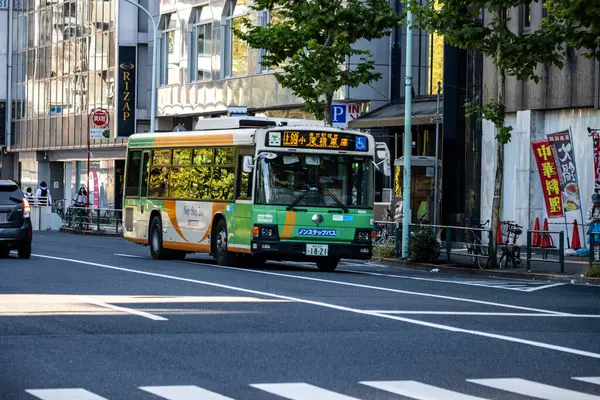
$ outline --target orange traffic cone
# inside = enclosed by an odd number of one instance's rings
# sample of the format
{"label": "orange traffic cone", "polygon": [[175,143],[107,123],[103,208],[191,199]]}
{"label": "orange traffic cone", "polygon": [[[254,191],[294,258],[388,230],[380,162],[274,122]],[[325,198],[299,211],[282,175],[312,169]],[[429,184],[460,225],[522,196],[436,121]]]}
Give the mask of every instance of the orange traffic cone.
{"label": "orange traffic cone", "polygon": [[541,240],[540,231],[540,224],[539,217],[536,217],[536,219],[534,227],[534,231],[532,239],[532,247],[539,247],[540,245],[540,238]]}
{"label": "orange traffic cone", "polygon": [[498,222],[497,231],[497,243],[498,245],[502,245],[503,244],[503,240],[501,226],[500,221]]}
{"label": "orange traffic cone", "polygon": [[[547,248],[551,246],[550,240],[549,233],[542,233],[541,236],[541,242],[540,247],[545,248]],[[543,231],[546,232],[549,230],[548,225],[548,221],[545,217],[544,222]]]}
{"label": "orange traffic cone", "polygon": [[575,218],[573,226],[573,233],[571,243],[571,247],[573,250],[577,250],[582,248],[580,239],[580,235],[579,233],[577,220]]}

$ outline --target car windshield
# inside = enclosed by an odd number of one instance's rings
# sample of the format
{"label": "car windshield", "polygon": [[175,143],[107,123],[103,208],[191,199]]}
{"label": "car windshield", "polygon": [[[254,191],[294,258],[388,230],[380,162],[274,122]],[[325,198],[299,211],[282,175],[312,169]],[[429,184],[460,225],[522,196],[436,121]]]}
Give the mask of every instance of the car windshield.
{"label": "car windshield", "polygon": [[373,208],[373,171],[372,158],[363,156],[315,154],[274,153],[276,157],[270,159],[260,154],[258,162],[256,204],[262,204],[296,206],[310,206],[340,208]]}
{"label": "car windshield", "polygon": [[12,199],[21,199],[22,195],[20,190],[18,186],[14,184],[0,184],[0,204],[11,204],[16,202]]}

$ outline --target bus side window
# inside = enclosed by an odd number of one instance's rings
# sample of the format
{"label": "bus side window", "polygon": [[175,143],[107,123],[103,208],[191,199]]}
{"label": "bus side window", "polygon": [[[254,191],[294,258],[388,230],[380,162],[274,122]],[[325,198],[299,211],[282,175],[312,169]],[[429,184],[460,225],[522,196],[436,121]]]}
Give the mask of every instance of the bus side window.
{"label": "bus side window", "polygon": [[139,195],[140,178],[141,156],[141,151],[130,151],[127,159],[125,192],[125,196],[129,196],[138,197]]}
{"label": "bus side window", "polygon": [[238,155],[238,173],[237,192],[236,199],[245,200],[251,199],[252,184],[253,178],[253,172],[250,173],[244,172],[242,168],[243,164],[243,159],[245,155]]}

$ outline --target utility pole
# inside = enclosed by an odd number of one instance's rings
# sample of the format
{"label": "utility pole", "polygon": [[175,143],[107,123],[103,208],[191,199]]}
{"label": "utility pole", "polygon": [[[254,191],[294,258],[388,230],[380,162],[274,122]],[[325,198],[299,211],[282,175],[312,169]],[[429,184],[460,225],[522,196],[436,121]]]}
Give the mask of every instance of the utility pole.
{"label": "utility pole", "polygon": [[410,203],[411,197],[411,169],[412,139],[411,130],[412,122],[411,120],[412,106],[412,33],[413,15],[409,7],[407,14],[406,29],[406,51],[405,94],[405,118],[404,141],[404,152],[403,150],[404,162],[403,195],[403,210],[402,233],[402,258],[406,259],[409,255],[409,244],[411,217],[411,207]]}
{"label": "utility pole", "polygon": [[441,120],[440,111],[441,84],[438,80],[437,97],[437,105],[435,118],[436,122],[435,161],[434,182],[434,205],[433,226],[437,225],[438,209],[438,196],[439,186],[438,179],[438,175],[439,141],[439,128]]}

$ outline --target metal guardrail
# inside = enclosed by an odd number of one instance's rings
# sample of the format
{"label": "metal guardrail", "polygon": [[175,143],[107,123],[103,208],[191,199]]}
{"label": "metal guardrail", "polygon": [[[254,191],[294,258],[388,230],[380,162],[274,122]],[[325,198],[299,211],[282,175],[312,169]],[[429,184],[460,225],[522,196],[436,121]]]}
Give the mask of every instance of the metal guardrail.
{"label": "metal guardrail", "polygon": [[[589,267],[596,267],[600,266],[600,232],[589,232],[589,243],[590,247],[589,256]],[[586,237],[587,239],[587,234]]]}
{"label": "metal guardrail", "polygon": [[[531,261],[547,262],[560,264],[560,269],[561,275],[565,271],[564,267],[565,263],[564,256],[565,251],[564,240],[564,231],[527,230],[527,256],[526,263],[528,272],[531,272]],[[540,243],[540,246],[534,246],[532,242],[532,234],[539,234],[542,242],[548,241],[550,244],[549,246],[544,243]],[[554,246],[551,236],[553,234],[558,234],[559,239],[558,241],[559,247]],[[547,255],[551,252],[558,252],[558,259],[549,259]],[[539,258],[533,257],[533,250],[541,251],[543,257]]]}
{"label": "metal guardrail", "polygon": [[62,218],[63,222],[63,227],[72,229],[85,231],[112,232],[118,234],[122,232],[122,210],[116,209],[73,206],[68,206]]}

